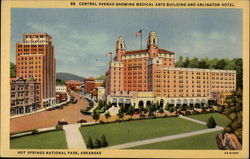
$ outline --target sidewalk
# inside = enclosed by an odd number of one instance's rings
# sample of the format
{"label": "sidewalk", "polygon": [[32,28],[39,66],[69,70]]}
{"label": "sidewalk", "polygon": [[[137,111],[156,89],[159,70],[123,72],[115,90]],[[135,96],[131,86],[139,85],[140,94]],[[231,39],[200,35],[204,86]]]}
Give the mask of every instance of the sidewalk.
{"label": "sidewalk", "polygon": [[69,125],[64,125],[63,128],[65,132],[66,142],[67,140],[68,149],[77,149],[81,148],[82,149],[86,149],[86,146],[82,136],[79,130],[80,124],[71,124]]}

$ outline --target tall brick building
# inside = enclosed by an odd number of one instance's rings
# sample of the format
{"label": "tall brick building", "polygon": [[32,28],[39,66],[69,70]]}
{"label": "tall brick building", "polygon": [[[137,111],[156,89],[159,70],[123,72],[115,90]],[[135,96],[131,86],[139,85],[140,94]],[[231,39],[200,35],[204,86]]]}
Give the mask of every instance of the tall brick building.
{"label": "tall brick building", "polygon": [[147,49],[131,51],[126,51],[125,40],[121,37],[119,37],[116,43],[116,55],[110,63],[109,68],[105,75],[105,96],[108,101],[115,104],[120,103],[130,103],[135,106],[141,105],[145,105],[146,102],[154,102],[158,101],[163,104],[170,103],[174,104],[205,103],[212,97],[212,93],[217,92],[221,93],[225,92],[229,92],[236,89],[236,71],[232,70],[204,69],[175,67],[175,53],[167,50],[161,49],[159,47],[158,37],[156,32],[150,32],[148,38],[147,45]]}
{"label": "tall brick building", "polygon": [[45,33],[34,33],[28,34],[24,33],[23,36],[23,41],[16,43],[16,74],[17,78],[22,77],[26,79],[33,76],[41,86],[40,90],[41,100],[41,106],[49,106],[55,104],[55,82],[56,84],[55,74],[56,70],[55,65],[56,62],[54,52],[54,48],[52,44],[52,37]]}

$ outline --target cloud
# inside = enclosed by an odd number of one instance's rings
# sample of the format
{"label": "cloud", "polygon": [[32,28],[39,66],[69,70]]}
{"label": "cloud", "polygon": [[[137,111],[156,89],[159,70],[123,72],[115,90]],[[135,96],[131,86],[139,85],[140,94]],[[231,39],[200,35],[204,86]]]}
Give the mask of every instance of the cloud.
{"label": "cloud", "polygon": [[57,69],[58,72],[69,72],[86,77],[103,75],[107,71],[108,63],[110,59],[104,55],[111,51],[115,54],[115,43],[118,36],[122,35],[125,39],[127,50],[135,50],[140,49],[140,38],[135,37],[135,32],[143,27],[143,48],[146,48],[146,43],[148,34],[151,30],[158,32],[160,48],[176,52],[176,57],[180,56],[199,57],[227,57],[232,58],[241,56],[241,39],[242,35],[241,28],[242,23],[240,10],[202,9],[13,9],[12,16],[12,59],[15,59],[15,42],[22,40],[22,33],[39,32],[46,32],[52,36],[53,40],[53,44],[55,49]]}

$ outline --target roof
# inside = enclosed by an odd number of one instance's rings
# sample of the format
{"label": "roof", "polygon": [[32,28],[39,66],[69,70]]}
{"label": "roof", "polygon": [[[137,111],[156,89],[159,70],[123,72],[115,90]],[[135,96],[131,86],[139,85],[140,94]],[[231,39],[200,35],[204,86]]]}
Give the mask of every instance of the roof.
{"label": "roof", "polygon": [[167,53],[174,54],[174,52],[168,51],[163,49],[159,49],[159,53]]}
{"label": "roof", "polygon": [[131,54],[144,53],[148,51],[146,50],[136,50],[132,51],[125,51],[127,52],[124,54],[128,55],[126,54]]}
{"label": "roof", "polygon": [[[148,50],[146,49],[142,50],[138,50],[130,51],[126,51],[125,55],[134,54],[145,53],[146,52],[147,54]],[[174,54],[174,52],[168,51],[163,49],[159,49],[159,53],[163,53]]]}
{"label": "roof", "polygon": [[34,76],[30,76],[27,80],[28,81],[34,81],[36,80],[32,77]]}
{"label": "roof", "polygon": [[83,84],[83,82],[74,80],[69,80],[71,81],[65,81],[66,84]]}

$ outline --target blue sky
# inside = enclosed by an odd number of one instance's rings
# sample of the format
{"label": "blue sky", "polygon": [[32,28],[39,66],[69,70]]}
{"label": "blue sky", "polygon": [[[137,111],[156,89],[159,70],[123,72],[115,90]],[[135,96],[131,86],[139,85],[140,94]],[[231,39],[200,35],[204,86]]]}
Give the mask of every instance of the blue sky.
{"label": "blue sky", "polygon": [[177,59],[179,56],[219,58],[233,58],[242,57],[242,9],[124,9],[95,9],[87,8],[73,9],[69,8],[45,9],[34,9],[14,8],[12,11],[11,54],[11,61],[15,62],[15,45],[17,41],[22,41],[22,33],[37,33],[46,32],[52,36],[55,49],[56,59],[56,68],[57,72],[64,72],[73,73],[85,77],[103,75],[107,69],[110,58],[104,55],[111,51],[115,54],[115,43],[118,36],[123,36],[125,39],[127,50],[135,50],[140,49],[140,40],[134,34],[142,28],[143,30],[143,48],[146,48],[146,43],[149,31],[154,31],[158,33],[159,43],[160,48],[175,52]]}

